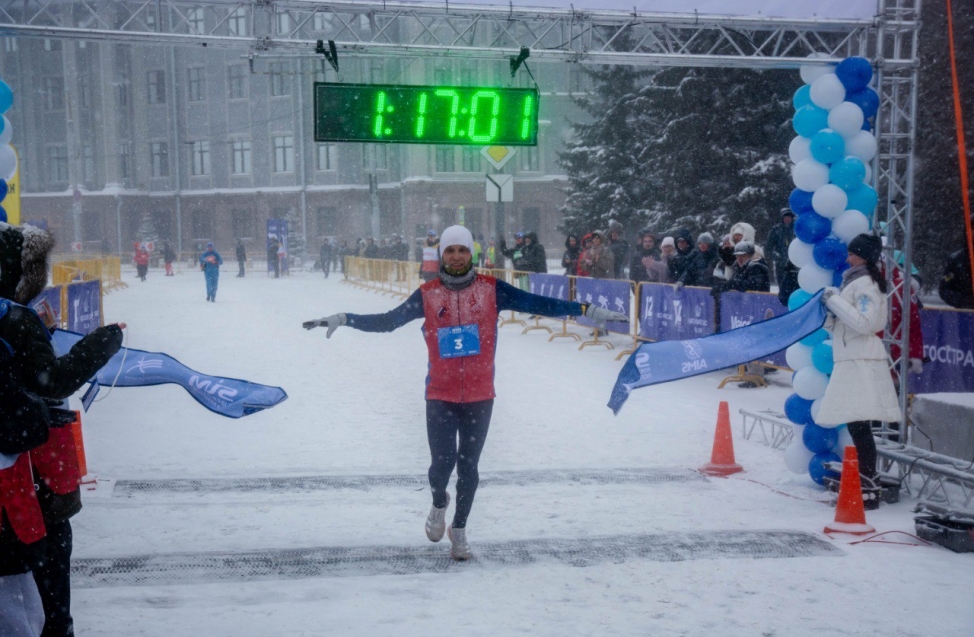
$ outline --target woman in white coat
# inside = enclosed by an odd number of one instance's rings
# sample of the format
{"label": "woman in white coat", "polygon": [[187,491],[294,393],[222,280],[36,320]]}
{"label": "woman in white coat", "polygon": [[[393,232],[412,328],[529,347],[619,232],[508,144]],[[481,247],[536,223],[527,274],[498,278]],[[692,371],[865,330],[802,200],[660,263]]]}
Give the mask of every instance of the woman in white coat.
{"label": "woman in white coat", "polygon": [[844,272],[841,290],[831,287],[825,289],[822,300],[830,312],[825,325],[832,338],[834,368],[815,421],[822,426],[846,424],[857,450],[861,472],[868,480],[863,485],[867,509],[878,506],[879,485],[875,483],[877,453],[869,421],[899,421],[901,417],[899,403],[888,368],[886,348],[877,334],[885,328],[888,316],[886,281],[878,267],[883,248],[879,238],[868,234],[859,234],[848,245],[850,268]]}

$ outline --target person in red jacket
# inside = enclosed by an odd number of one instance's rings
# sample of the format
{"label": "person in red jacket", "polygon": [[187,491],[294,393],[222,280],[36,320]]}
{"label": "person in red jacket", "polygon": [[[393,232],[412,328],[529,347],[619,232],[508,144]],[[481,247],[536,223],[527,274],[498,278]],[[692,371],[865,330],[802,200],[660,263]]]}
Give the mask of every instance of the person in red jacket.
{"label": "person in red jacket", "polygon": [[415,319],[424,319],[423,332],[429,355],[426,395],[427,431],[431,457],[428,477],[432,493],[432,505],[425,527],[427,538],[434,542],[440,541],[446,529],[445,516],[450,499],[446,489],[454,466],[457,470],[455,515],[448,531],[451,542],[451,556],[457,560],[467,560],[471,555],[465,532],[467,520],[479,482],[478,464],[489,426],[494,396],[494,356],[497,338],[497,315],[505,309],[546,316],[583,315],[597,322],[629,320],[626,316],[604,308],[530,294],[492,277],[477,273],[472,263],[473,239],[470,231],[461,226],[452,226],[443,232],[440,242],[442,253],[438,277],[423,284],[403,304],[387,313],[373,315],[339,314],[303,323],[304,328],[326,327],[329,338],[338,327],[346,325],[366,332],[389,332]]}
{"label": "person in red jacket", "polygon": [[146,278],[150,257],[148,250],[140,243],[136,241],[135,246],[135,251],[133,259],[137,269],[137,276],[144,282]]}

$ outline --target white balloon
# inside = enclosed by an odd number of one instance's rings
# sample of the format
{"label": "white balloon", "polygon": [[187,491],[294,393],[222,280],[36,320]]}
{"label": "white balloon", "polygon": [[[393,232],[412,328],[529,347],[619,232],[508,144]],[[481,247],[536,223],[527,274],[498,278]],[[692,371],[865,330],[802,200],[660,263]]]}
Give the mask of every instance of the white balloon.
{"label": "white balloon", "polygon": [[832,285],[833,276],[832,271],[823,269],[813,262],[800,267],[798,275],[798,281],[801,288],[811,294],[815,294],[824,287]]}
{"label": "white balloon", "polygon": [[844,190],[833,184],[827,184],[814,191],[812,198],[812,208],[819,214],[827,218],[835,218],[844,211],[848,202],[848,196]]}
{"label": "white balloon", "polygon": [[847,427],[844,426],[838,430],[838,439],[836,444],[833,448],[833,450],[839,457],[844,459],[844,451],[847,446],[855,446],[854,442],[849,432]]}
{"label": "white balloon", "polygon": [[12,126],[10,122],[6,117],[7,116],[2,116],[4,125],[3,130],[0,134],[0,145],[7,144],[11,143],[12,137]]}
{"label": "white balloon", "polygon": [[821,406],[822,398],[818,398],[812,402],[812,404],[810,408],[810,412],[812,416],[813,421],[817,424],[817,417],[819,410]]}
{"label": "white balloon", "polygon": [[[811,84],[820,77],[827,74],[834,74],[834,66],[827,64],[807,64],[800,66],[800,76],[805,84]],[[816,52],[808,55],[807,58],[817,58],[826,59],[830,56],[823,52]]]}
{"label": "white balloon", "polygon": [[802,433],[799,429],[803,430],[803,427],[796,427],[795,437],[784,453],[784,461],[787,468],[792,472],[796,474],[807,474],[809,462],[815,454],[806,448],[802,441]]}
{"label": "white balloon", "polygon": [[804,399],[813,401],[824,396],[830,378],[813,367],[809,366],[798,370],[793,378],[792,383],[794,389],[797,394]]}
{"label": "white balloon", "polygon": [[846,154],[856,157],[868,164],[876,154],[878,147],[876,139],[873,134],[867,131],[861,130],[845,140],[845,150]]}
{"label": "white balloon", "polygon": [[863,183],[867,184],[871,184],[872,180],[872,171],[870,163],[864,163],[865,169],[865,177],[864,175]]}
{"label": "white balloon", "polygon": [[17,167],[17,157],[12,147],[8,144],[0,145],[0,179],[8,180],[12,178],[16,171]]}
{"label": "white balloon", "polygon": [[828,119],[829,128],[840,134],[844,138],[850,137],[861,131],[864,120],[864,114],[859,106],[850,102],[842,102],[836,106],[829,112]]}
{"label": "white balloon", "polygon": [[786,361],[789,368],[796,371],[812,365],[812,348],[801,343],[797,342],[790,346],[786,350]]}
{"label": "white balloon", "polygon": [[846,93],[845,88],[841,81],[834,73],[827,73],[812,82],[810,92],[810,97],[813,104],[827,110],[833,109],[845,101]]}
{"label": "white balloon", "polygon": [[861,212],[857,210],[846,210],[833,219],[832,230],[833,234],[842,241],[847,244],[854,238],[860,234],[868,233],[870,224],[868,218]]}
{"label": "white balloon", "polygon": [[796,164],[805,159],[811,158],[810,144],[811,140],[801,136],[797,136],[791,141],[789,148],[789,156],[792,162]]}
{"label": "white balloon", "polygon": [[814,192],[819,188],[829,183],[829,167],[811,158],[807,158],[797,163],[792,169],[792,176],[793,182],[797,188],[809,192]]}
{"label": "white balloon", "polygon": [[805,266],[810,263],[814,263],[813,249],[813,245],[804,242],[796,238],[789,244],[788,251],[789,260],[794,264],[800,268]]}

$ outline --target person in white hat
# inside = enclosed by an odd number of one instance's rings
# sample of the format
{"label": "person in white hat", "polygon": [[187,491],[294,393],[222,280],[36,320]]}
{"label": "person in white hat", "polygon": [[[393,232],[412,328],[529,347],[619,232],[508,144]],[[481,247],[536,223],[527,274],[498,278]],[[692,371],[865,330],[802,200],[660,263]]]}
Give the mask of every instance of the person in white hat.
{"label": "person in white hat", "polygon": [[[629,321],[626,315],[592,305],[554,299],[525,292],[493,277],[477,273],[472,260],[473,238],[469,230],[461,226],[451,226],[441,234],[440,245],[442,254],[438,276],[422,285],[400,306],[384,314],[365,315],[342,313],[303,323],[304,328],[326,327],[329,339],[338,327],[346,325],[366,332],[389,332],[417,319],[424,319],[423,332],[428,348],[429,360],[426,393],[427,430],[431,459],[428,475],[432,494],[432,506],[424,527],[428,539],[437,543],[447,531],[451,542],[451,556],[457,560],[469,559],[471,554],[465,531],[467,520],[479,482],[478,463],[488,431],[494,398],[494,355],[497,339],[497,316],[503,309],[546,316],[585,316],[597,322]],[[444,518],[451,498],[446,490],[454,467],[457,471],[456,506],[452,523],[448,530]]]}

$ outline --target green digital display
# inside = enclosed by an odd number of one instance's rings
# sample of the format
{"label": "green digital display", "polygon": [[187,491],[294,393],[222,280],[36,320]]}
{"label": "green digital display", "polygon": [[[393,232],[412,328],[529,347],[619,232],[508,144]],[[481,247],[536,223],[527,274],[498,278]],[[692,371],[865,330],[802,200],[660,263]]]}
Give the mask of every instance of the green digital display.
{"label": "green digital display", "polygon": [[440,86],[342,84],[314,83],[315,142],[355,142],[478,145],[537,145],[539,92],[535,89]]}

